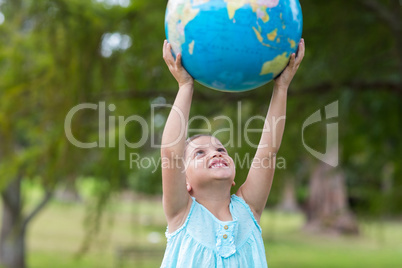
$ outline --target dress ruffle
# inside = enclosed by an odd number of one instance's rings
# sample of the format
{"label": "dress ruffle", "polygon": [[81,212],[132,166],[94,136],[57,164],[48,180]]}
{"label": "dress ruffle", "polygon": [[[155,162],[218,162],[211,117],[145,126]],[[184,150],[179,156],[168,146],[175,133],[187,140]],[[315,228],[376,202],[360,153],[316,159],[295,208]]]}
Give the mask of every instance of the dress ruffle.
{"label": "dress ruffle", "polygon": [[236,232],[237,234],[237,221],[233,221],[224,225],[220,224],[216,232],[216,248],[219,255],[224,258],[230,257],[232,255],[236,252],[235,237]]}

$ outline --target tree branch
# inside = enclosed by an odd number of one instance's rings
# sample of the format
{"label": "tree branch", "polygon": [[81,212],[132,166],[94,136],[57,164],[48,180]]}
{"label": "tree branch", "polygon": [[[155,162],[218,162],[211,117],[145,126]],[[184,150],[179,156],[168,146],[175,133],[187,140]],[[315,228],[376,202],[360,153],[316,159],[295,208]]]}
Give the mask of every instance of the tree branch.
{"label": "tree branch", "polygon": [[7,195],[5,191],[2,191],[0,194],[1,195],[1,199],[5,206],[10,206],[10,201],[8,199]]}
{"label": "tree branch", "polygon": [[[345,87],[350,88],[357,91],[386,91],[398,94],[402,96],[402,84],[398,83],[383,81],[365,82],[367,81],[347,81],[338,85],[334,85],[329,83],[325,83],[319,84],[309,88],[305,88],[297,91],[294,95],[307,94],[311,94],[322,93],[322,94],[337,90],[341,87]],[[293,95],[291,90],[289,95]]]}
{"label": "tree branch", "polygon": [[396,10],[389,9],[385,6],[380,3],[376,0],[360,0],[361,3],[368,8],[376,13],[379,18],[380,18],[388,24],[393,31],[398,32],[400,31],[402,26],[398,15],[400,10],[396,9]]}
{"label": "tree branch", "polygon": [[21,177],[17,177],[19,178],[12,180],[8,182],[6,187],[1,192],[2,201],[3,201],[5,205],[11,209],[13,211],[20,211],[20,207],[21,203],[20,198],[20,189]]}
{"label": "tree branch", "polygon": [[401,50],[402,44],[402,4],[401,0],[397,1],[398,0],[391,0],[391,6],[387,7],[376,0],[360,0],[362,5],[373,11],[376,15],[388,25],[391,31],[396,43],[395,53],[398,55],[399,73],[402,77],[402,54]]}
{"label": "tree branch", "polygon": [[53,192],[46,190],[46,192],[42,200],[37,205],[28,215],[24,220],[23,223],[23,228],[27,228],[26,227],[31,220],[41,211],[52,197],[53,196]]}
{"label": "tree branch", "polygon": [[[326,82],[306,88],[298,88],[294,90],[290,90],[288,94],[291,96],[305,95],[310,94],[326,94],[330,92],[338,90],[343,87],[347,87],[357,91],[387,91],[402,96],[402,84],[393,82],[383,81],[366,82],[364,81],[348,81],[336,85]],[[143,90],[139,91],[133,90],[129,90],[121,92],[114,92],[101,96],[108,98],[108,97],[122,99],[142,99],[147,100],[155,98],[159,96],[163,96],[166,98],[175,98],[177,89],[169,88],[162,90]],[[262,97],[249,91],[242,93],[228,94],[223,97],[225,100],[238,101],[246,99],[260,99]],[[209,102],[216,99],[215,93],[209,93],[206,91],[195,90],[194,97],[198,101],[205,101]]]}

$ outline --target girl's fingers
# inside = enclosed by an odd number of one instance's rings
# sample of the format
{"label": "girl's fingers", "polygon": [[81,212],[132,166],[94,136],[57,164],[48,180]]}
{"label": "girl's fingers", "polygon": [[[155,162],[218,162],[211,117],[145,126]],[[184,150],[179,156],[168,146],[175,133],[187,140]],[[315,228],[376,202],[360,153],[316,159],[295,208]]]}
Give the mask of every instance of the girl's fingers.
{"label": "girl's fingers", "polygon": [[165,62],[169,65],[173,65],[175,61],[172,54],[171,49],[171,45],[166,41],[165,40],[164,49],[164,55],[163,55]]}
{"label": "girl's fingers", "polygon": [[296,59],[298,65],[299,64],[300,64],[305,54],[305,46],[304,39],[301,39],[300,43],[299,44],[298,51],[298,55]]}
{"label": "girl's fingers", "polygon": [[165,49],[167,41],[168,40],[164,40],[163,49],[162,48],[163,55],[164,60],[165,58],[165,53],[166,55],[165,50]]}
{"label": "girl's fingers", "polygon": [[181,63],[182,57],[181,53],[178,53],[176,57],[176,62],[175,62],[177,67],[181,67],[183,65]]}
{"label": "girl's fingers", "polygon": [[163,57],[165,61],[167,61],[167,57],[168,53],[167,46],[168,43],[167,40],[165,40],[163,46]]}
{"label": "girl's fingers", "polygon": [[289,65],[292,69],[295,63],[295,56],[296,58],[295,53],[292,53],[291,58],[290,56],[290,60]]}

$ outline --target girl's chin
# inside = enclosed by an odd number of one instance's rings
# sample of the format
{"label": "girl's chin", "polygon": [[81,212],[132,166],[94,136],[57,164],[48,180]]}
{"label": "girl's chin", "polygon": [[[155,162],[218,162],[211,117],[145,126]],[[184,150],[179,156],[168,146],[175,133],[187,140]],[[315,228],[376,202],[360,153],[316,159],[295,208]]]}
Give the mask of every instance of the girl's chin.
{"label": "girl's chin", "polygon": [[226,180],[229,179],[233,179],[234,174],[232,170],[228,169],[220,169],[218,170],[214,170],[210,173],[213,178],[218,179]]}
{"label": "girl's chin", "polygon": [[232,176],[231,175],[233,174],[227,174],[223,175],[223,174],[220,176],[214,176],[213,179],[218,180],[222,180],[224,181],[229,180],[233,180]]}

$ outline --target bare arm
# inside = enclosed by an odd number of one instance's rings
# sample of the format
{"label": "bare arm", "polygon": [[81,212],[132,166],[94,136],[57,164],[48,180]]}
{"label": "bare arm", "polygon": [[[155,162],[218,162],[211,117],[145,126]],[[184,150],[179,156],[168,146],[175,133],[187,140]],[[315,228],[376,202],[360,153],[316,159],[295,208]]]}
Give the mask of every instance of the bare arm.
{"label": "bare arm", "polygon": [[177,81],[179,85],[179,89],[173,106],[166,123],[162,137],[162,146],[161,150],[162,164],[163,203],[165,213],[169,227],[170,232],[181,225],[187,207],[191,198],[186,188],[186,181],[184,153],[188,119],[190,110],[193,91],[193,78],[187,72],[181,64],[181,54],[177,55],[176,60],[172,56],[170,44],[165,41],[163,49],[163,57],[170,71]]}
{"label": "bare arm", "polygon": [[244,184],[238,190],[237,195],[242,197],[248,203],[257,219],[259,221],[260,218],[267,201],[272,184],[276,162],[276,155],[280,146],[284,130],[286,114],[287,91],[291,81],[297,70],[304,56],[305,49],[304,44],[303,38],[299,44],[298,56],[292,53],[288,67],[284,71],[275,81],[272,98],[265,121],[263,131],[256,154],[246,180]]}

